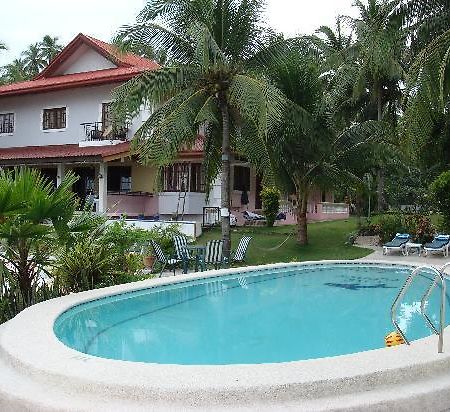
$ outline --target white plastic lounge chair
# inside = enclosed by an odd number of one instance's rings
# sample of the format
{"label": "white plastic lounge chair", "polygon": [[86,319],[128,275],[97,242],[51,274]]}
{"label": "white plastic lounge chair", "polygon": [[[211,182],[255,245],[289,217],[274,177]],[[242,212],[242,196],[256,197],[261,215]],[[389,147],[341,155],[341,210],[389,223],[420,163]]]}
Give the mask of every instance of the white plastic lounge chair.
{"label": "white plastic lounge chair", "polygon": [[449,253],[450,239],[450,235],[438,235],[434,237],[433,241],[424,245],[424,249],[427,257],[429,253],[436,252],[442,252],[444,257],[448,257]]}
{"label": "white plastic lounge chair", "polygon": [[389,242],[383,245],[383,255],[386,255],[389,250],[400,251],[401,251],[404,256],[406,253],[406,244],[411,238],[410,234],[405,234],[397,233],[392,241]]}
{"label": "white plastic lounge chair", "polygon": [[243,214],[244,219],[249,220],[265,220],[265,216],[257,214],[253,212],[248,211],[244,211]]}

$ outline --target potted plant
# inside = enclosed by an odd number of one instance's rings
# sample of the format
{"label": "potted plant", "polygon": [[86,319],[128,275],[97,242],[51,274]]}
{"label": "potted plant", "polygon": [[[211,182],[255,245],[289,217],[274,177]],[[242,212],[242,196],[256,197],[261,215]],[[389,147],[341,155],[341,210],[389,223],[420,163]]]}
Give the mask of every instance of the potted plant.
{"label": "potted plant", "polygon": [[149,245],[147,246],[142,248],[143,260],[144,266],[149,269],[152,269],[154,265],[156,258],[157,257],[153,254],[153,250],[149,243]]}

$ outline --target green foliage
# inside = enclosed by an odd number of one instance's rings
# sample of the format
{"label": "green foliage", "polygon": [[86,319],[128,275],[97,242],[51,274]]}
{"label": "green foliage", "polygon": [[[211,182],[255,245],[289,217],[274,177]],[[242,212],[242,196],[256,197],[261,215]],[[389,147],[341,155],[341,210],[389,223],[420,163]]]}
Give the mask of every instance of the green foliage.
{"label": "green foliage", "polygon": [[450,231],[450,171],[447,171],[440,174],[431,184],[429,188],[431,194],[434,200],[436,206],[443,218],[443,227],[445,231]]}
{"label": "green foliage", "polygon": [[385,243],[393,239],[397,233],[406,233],[410,234],[415,242],[424,243],[429,242],[433,237],[436,231],[435,227],[432,223],[429,217],[419,214],[414,214],[398,212],[388,213],[375,217],[360,228],[359,233],[361,235],[379,235],[381,243]]}
{"label": "green foliage", "polygon": [[261,192],[261,196],[263,213],[265,215],[268,228],[273,226],[279,211],[280,203],[280,193],[278,189],[274,187],[264,187]]}
{"label": "green foliage", "polygon": [[[182,235],[179,225],[171,225],[165,226],[159,225],[152,228],[149,232],[149,237],[154,240],[160,244],[164,252],[169,255],[173,255],[175,251],[173,241],[173,236]],[[152,250],[148,243],[146,251],[150,255]]]}

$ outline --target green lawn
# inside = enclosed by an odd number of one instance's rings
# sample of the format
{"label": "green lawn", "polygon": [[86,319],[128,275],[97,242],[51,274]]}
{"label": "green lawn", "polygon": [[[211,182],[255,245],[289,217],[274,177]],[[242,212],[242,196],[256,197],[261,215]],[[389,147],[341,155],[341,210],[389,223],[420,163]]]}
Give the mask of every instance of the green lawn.
{"label": "green lawn", "polygon": [[[247,264],[251,265],[284,262],[331,259],[354,259],[364,257],[372,252],[368,249],[346,245],[348,235],[356,229],[356,219],[351,219],[340,221],[312,223],[308,224],[309,242],[308,246],[300,246],[296,243],[295,232],[295,226],[281,226],[272,228],[262,227],[240,227],[232,230],[232,247],[235,248],[240,238],[245,234],[253,236],[247,257]],[[205,244],[208,240],[220,238],[221,234],[220,229],[216,228],[205,232],[197,239],[197,244]],[[290,235],[289,239],[282,245],[275,249],[279,245]]]}

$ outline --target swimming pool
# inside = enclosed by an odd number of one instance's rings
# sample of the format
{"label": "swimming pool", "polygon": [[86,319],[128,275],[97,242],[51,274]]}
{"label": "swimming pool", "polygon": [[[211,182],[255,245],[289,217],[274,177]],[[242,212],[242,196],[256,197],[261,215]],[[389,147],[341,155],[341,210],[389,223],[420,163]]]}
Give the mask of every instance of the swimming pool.
{"label": "swimming pool", "polygon": [[[85,354],[111,359],[162,364],[201,365],[254,364],[287,362],[336,356],[371,350],[384,347],[384,336],[393,330],[390,317],[390,306],[411,271],[411,267],[380,264],[339,263],[273,267],[230,274],[216,278],[201,279],[145,289],[103,298],[75,306],[58,317],[54,325],[55,335],[67,346]],[[425,271],[416,280],[400,305],[398,322],[410,340],[432,335],[420,314],[420,299],[432,276]],[[438,287],[429,300],[428,312],[434,321],[438,321]]]}

